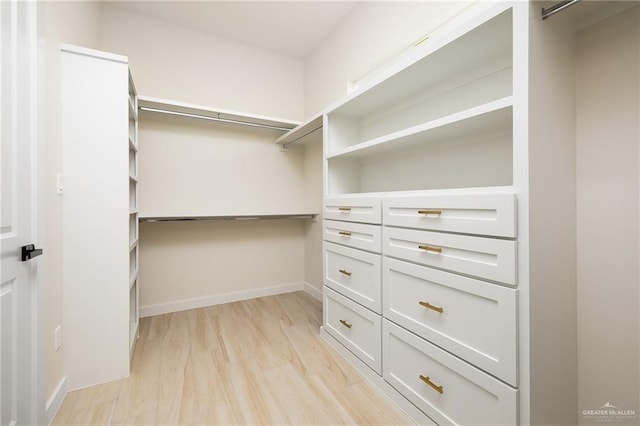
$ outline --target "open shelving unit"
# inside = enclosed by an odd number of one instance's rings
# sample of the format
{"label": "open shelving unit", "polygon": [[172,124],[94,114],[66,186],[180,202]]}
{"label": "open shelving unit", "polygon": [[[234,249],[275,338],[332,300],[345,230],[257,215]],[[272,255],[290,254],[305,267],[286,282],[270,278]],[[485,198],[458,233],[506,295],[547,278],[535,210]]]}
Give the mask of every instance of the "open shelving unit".
{"label": "open shelving unit", "polygon": [[[506,2],[470,12],[470,19],[424,43],[420,53],[408,58],[356,90],[326,112],[324,127],[324,260],[323,268],[325,289],[323,335],[339,349],[346,348],[364,372],[414,417],[419,424],[517,423],[517,403],[516,290],[504,286],[516,286],[516,253],[514,168],[514,119],[516,104],[514,93],[514,10]],[[486,302],[479,294],[502,293],[490,312],[471,308]],[[496,356],[495,366],[466,349],[484,345],[485,340],[491,341],[484,350]],[[470,326],[454,312],[459,309],[481,318],[477,332],[470,332]],[[466,299],[456,300],[454,287],[470,276],[478,279],[467,282]],[[497,318],[510,324],[510,328],[498,335],[487,324]],[[474,268],[487,264],[508,272],[498,277]],[[428,316],[429,310],[448,313],[448,319]],[[506,233],[487,226],[504,220]],[[429,381],[429,376],[446,389],[447,401],[439,399],[443,387]],[[485,398],[482,406],[467,408],[480,398]],[[442,342],[438,337],[450,334],[460,334]],[[460,328],[444,329],[457,320]],[[495,387],[496,378],[505,382]],[[459,382],[448,374],[465,379]],[[461,365],[460,357],[470,364]]]}
{"label": "open shelving unit", "polygon": [[138,184],[138,98],[133,79],[129,71],[128,103],[129,107],[128,113],[129,133],[128,143],[129,161],[129,273],[130,277],[129,286],[129,341],[130,357],[133,356],[136,341],[139,335],[139,280],[138,276],[139,266],[139,218],[138,207],[139,203]]}
{"label": "open shelving unit", "polygon": [[331,196],[360,193],[452,188],[508,186],[513,184],[513,100],[512,96],[513,44],[511,11],[506,11],[490,19],[490,23],[464,26],[425,44],[422,55],[392,69],[373,83],[354,92],[326,114],[325,157],[326,161],[325,192]]}

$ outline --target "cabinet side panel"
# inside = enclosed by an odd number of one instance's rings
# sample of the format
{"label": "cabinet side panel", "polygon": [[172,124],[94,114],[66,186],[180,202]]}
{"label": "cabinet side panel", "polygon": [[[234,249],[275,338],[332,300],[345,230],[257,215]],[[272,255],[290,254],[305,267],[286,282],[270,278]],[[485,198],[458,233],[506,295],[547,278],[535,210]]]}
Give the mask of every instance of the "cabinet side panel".
{"label": "cabinet side panel", "polygon": [[127,376],[129,372],[129,301],[128,297],[129,271],[129,193],[127,118],[127,92],[128,76],[126,63],[64,52],[62,56],[62,118],[64,191],[63,210],[63,243],[65,363],[70,389],[81,388]]}
{"label": "cabinet side panel", "polygon": [[568,15],[559,14],[552,19],[541,21],[539,4],[533,4],[530,17],[529,114],[529,219],[530,278],[529,285],[530,328],[530,424],[576,424],[576,418],[576,279],[575,264],[576,260],[575,146],[574,39]]}

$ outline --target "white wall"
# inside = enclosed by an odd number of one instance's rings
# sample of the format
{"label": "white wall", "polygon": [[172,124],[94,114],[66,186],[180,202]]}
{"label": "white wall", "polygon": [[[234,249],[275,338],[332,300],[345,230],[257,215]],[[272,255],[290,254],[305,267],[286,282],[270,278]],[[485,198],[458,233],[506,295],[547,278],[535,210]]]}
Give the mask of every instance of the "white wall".
{"label": "white wall", "polygon": [[233,293],[258,295],[263,291],[302,282],[304,275],[304,243],[303,222],[299,220],[254,220],[250,221],[210,221],[143,223],[140,228],[140,302],[142,315],[177,310],[181,307],[204,306],[247,297],[234,297]]}
{"label": "white wall", "polygon": [[63,367],[64,343],[59,351],[54,351],[54,328],[63,323],[63,299],[62,246],[62,198],[56,194],[56,174],[62,170],[62,148],[60,118],[60,62],[59,43],[64,42],[94,48],[99,48],[100,6],[96,2],[44,2],[42,6],[42,30],[44,46],[45,76],[45,90],[46,104],[44,108],[46,112],[45,122],[46,130],[43,135],[46,162],[45,169],[44,187],[46,216],[46,239],[43,245],[46,254],[43,258],[46,270],[42,284],[46,292],[46,384],[46,398],[50,400],[65,374]]}
{"label": "white wall", "polygon": [[[522,262],[528,262],[529,274],[519,283],[521,304],[527,304],[521,311],[520,318],[526,329],[520,334],[521,346],[521,357],[528,360],[529,368],[524,368],[520,379],[524,388],[521,392],[520,410],[530,413],[523,420],[538,425],[567,425],[576,423],[577,390],[576,343],[576,232],[575,87],[575,42],[571,22],[567,14],[559,14],[546,21],[539,19],[540,5],[531,3],[530,12],[535,19],[530,28],[528,99],[528,174],[527,181],[516,179],[517,185],[529,185],[529,218],[519,225],[528,228],[528,238],[519,232],[519,256],[527,256],[524,252],[528,249],[528,258],[522,258]],[[524,197],[521,193],[517,208],[526,210]],[[515,173],[522,175],[520,164],[516,162]],[[527,241],[528,247],[521,247]],[[514,73],[519,77],[517,68]]]}
{"label": "white wall", "polygon": [[299,60],[223,39],[111,6],[104,5],[102,9],[102,29],[101,46],[103,50],[128,56],[138,94],[212,106],[225,109],[297,120],[303,117],[303,62]]}
{"label": "white wall", "polygon": [[[181,118],[168,118],[142,112],[139,124],[139,174],[140,210],[142,216],[193,215],[235,215],[297,213],[304,212],[303,157],[297,153],[282,152],[274,142],[275,136],[269,131]],[[256,296],[255,291],[277,291],[279,286],[303,283],[305,250],[304,223],[299,220],[268,220],[264,221],[212,221],[184,223],[143,223],[140,229],[140,304],[143,316],[188,307],[228,302],[231,293],[245,293],[235,299]]]}
{"label": "white wall", "polygon": [[578,403],[579,419],[583,424],[595,423],[595,419],[582,416],[582,410],[597,409],[609,402],[621,409],[635,409],[637,417],[630,424],[640,418],[639,348],[640,322],[639,255],[640,130],[638,126],[640,114],[640,8],[637,7],[584,30],[578,34],[576,83],[577,103],[578,299]]}
{"label": "white wall", "polygon": [[304,212],[303,157],[294,153],[282,152],[274,142],[277,133],[254,128],[141,112],[139,123],[139,193],[140,211],[142,216],[192,215],[272,214]]}
{"label": "white wall", "polygon": [[310,117],[347,94],[348,82],[360,79],[436,29],[469,5],[471,1],[435,1],[415,2],[397,1],[375,2],[367,1],[358,3],[325,40],[305,61],[304,85],[305,89],[304,107],[305,117]]}
{"label": "white wall", "polygon": [[[280,133],[141,112],[139,126],[139,174],[140,210],[142,215],[213,215],[298,213],[304,211],[304,156],[297,153],[282,152],[274,142]],[[287,119],[301,119],[303,114],[303,61],[230,41],[109,6],[103,6],[101,49],[128,56],[138,94]],[[279,291],[280,286],[304,283],[305,230],[303,220],[277,221],[170,223],[143,224],[140,229],[140,303],[143,315],[223,301],[232,293],[255,294],[266,291]]]}

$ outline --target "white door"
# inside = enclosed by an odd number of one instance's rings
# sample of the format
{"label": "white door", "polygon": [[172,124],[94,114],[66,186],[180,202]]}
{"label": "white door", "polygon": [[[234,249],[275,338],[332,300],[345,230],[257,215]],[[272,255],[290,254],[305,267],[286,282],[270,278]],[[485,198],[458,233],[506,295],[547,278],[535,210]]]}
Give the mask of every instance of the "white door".
{"label": "white door", "polygon": [[35,213],[30,209],[35,191],[33,175],[36,152],[36,47],[35,2],[26,2],[15,0],[0,0],[0,7],[0,185],[1,189],[0,206],[0,243],[1,247],[0,286],[0,425],[36,424],[37,420],[36,343],[37,327],[35,303],[35,277],[38,259],[21,261],[21,247],[32,243]]}

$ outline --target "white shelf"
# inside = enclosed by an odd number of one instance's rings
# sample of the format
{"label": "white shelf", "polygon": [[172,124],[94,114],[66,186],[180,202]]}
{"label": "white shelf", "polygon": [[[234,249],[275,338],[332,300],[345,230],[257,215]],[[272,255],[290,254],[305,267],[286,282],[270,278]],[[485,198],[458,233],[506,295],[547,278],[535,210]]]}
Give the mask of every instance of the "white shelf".
{"label": "white shelf", "polygon": [[360,198],[367,198],[376,197],[380,198],[392,196],[403,196],[407,197],[414,196],[439,195],[467,195],[504,194],[513,194],[516,190],[514,186],[486,186],[482,187],[465,187],[457,188],[435,189],[406,190],[402,191],[390,191],[368,192],[333,194],[329,195],[331,199],[338,199],[343,198],[347,199]]}
{"label": "white shelf", "polygon": [[130,174],[129,178],[131,178],[129,179],[135,182],[138,183],[138,179],[137,176],[135,176],[131,174]]}
{"label": "white shelf", "polygon": [[136,144],[130,136],[129,139],[129,144],[130,148],[134,150],[134,152],[138,153],[138,148]]}
{"label": "white shelf", "polygon": [[437,119],[354,145],[327,155],[326,159],[337,158],[363,158],[382,154],[400,149],[408,149],[419,146],[423,146],[431,142],[464,137],[474,134],[486,134],[493,131],[512,128],[512,111],[513,101],[511,96],[504,98]]}
{"label": "white shelf", "polygon": [[277,219],[314,219],[317,217],[317,213],[295,213],[293,214],[279,214],[235,215],[191,215],[151,216],[151,215],[139,217],[139,222],[157,222],[180,221],[191,221],[214,220],[254,220]]}
{"label": "white shelf", "polygon": [[130,246],[129,251],[131,252],[138,244],[139,239],[137,238],[132,242],[131,241]]}
{"label": "white shelf", "polygon": [[295,144],[303,143],[310,139],[313,134],[320,132],[323,126],[323,114],[319,114],[296,127],[280,137],[276,141],[277,144],[285,147]]}
{"label": "white shelf", "polygon": [[[512,25],[510,5],[506,2],[470,20],[463,25],[435,40],[428,41],[419,55],[401,63],[378,77],[375,82],[359,88],[351,93],[330,112],[351,117],[362,117],[387,108],[400,99],[411,99],[417,91],[432,87],[437,88],[442,82],[451,79],[451,70],[473,70],[480,64],[485,64],[495,58],[500,58],[512,53]],[[492,21],[490,25],[484,25],[488,20]]]}
{"label": "white shelf", "polygon": [[278,118],[227,110],[223,109],[169,100],[145,96],[138,96],[138,108],[143,111],[154,112],[165,112],[181,116],[195,118],[202,118],[239,124],[243,124],[261,127],[269,127],[274,130],[287,132],[300,124],[300,122]]}

